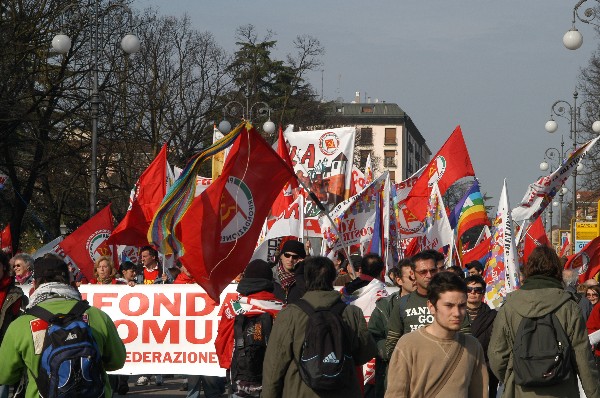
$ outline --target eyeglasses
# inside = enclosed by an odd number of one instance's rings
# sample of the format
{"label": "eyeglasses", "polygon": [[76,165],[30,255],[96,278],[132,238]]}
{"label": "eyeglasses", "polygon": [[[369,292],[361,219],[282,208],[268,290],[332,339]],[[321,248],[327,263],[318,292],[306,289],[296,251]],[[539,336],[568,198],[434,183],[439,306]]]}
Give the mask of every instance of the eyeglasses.
{"label": "eyeglasses", "polygon": [[467,287],[467,292],[470,293],[482,294],[484,293],[484,289],[481,287]]}
{"label": "eyeglasses", "polygon": [[415,270],[414,272],[422,276],[426,276],[428,274],[434,275],[438,273],[438,269],[436,268],[433,268],[429,269],[418,271]]}
{"label": "eyeglasses", "polygon": [[297,260],[301,257],[300,256],[296,254],[289,253],[285,252],[287,253],[283,253],[283,254],[285,258],[290,258],[291,256],[292,260]]}
{"label": "eyeglasses", "polygon": [[598,297],[600,296],[596,293],[588,293],[587,292],[586,297]]}
{"label": "eyeglasses", "polygon": [[18,268],[22,267],[21,266],[20,264],[14,264],[13,267],[13,269]]}

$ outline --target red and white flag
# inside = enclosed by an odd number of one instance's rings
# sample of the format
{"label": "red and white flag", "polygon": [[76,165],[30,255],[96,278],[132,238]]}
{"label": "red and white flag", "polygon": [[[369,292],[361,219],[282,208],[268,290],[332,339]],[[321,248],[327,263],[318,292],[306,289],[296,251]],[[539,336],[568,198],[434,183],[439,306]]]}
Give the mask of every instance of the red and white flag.
{"label": "red and white flag", "polygon": [[597,237],[589,242],[577,253],[568,257],[568,260],[565,265],[565,269],[573,269],[578,271],[579,277],[579,283],[582,283],[589,279],[594,278],[597,273],[600,272],[600,237]]}
{"label": "red and white flag", "polygon": [[13,253],[12,242],[12,238],[10,226],[10,223],[5,227],[0,234],[0,250],[1,250],[6,253],[12,254]]}
{"label": "red and white flag", "polygon": [[427,212],[427,202],[432,190],[433,184],[437,182],[440,192],[443,195],[446,191],[454,182],[463,177],[475,175],[460,126],[458,125],[452,134],[427,166],[425,172],[418,180],[412,188],[406,201],[406,206],[418,220],[423,220]]}
{"label": "red and white flag", "polygon": [[175,228],[174,235],[181,244],[180,259],[198,283],[217,304],[220,293],[247,265],[253,252],[264,221],[277,195],[294,174],[292,170],[248,122],[236,139],[228,155],[221,175],[198,197],[194,198],[191,205]]}
{"label": "red and white flag", "polygon": [[546,232],[542,223],[541,217],[538,217],[531,225],[528,229],[525,236],[524,243],[523,263],[526,263],[529,256],[534,249],[539,246],[552,246],[546,234]]}
{"label": "red and white flag", "polygon": [[113,230],[113,217],[109,204],[63,240],[57,245],[70,258],[85,276],[89,280],[94,278],[93,271],[94,261],[101,256],[105,255],[112,256],[112,248],[106,243]]}
{"label": "red and white flag", "polygon": [[436,183],[434,183],[432,188],[425,220],[425,234],[422,239],[421,244],[421,250],[433,250],[440,251],[444,246],[453,244],[453,234],[445,209],[440,191]]}
{"label": "red and white flag", "polygon": [[129,209],[121,221],[114,230],[109,239],[109,244],[114,244],[136,246],[141,246],[148,245],[147,233],[151,222],[166,193],[171,181],[169,177],[172,177],[167,160],[167,145],[165,144],[157,156],[149,166],[142,174],[136,183],[134,188],[131,193]]}

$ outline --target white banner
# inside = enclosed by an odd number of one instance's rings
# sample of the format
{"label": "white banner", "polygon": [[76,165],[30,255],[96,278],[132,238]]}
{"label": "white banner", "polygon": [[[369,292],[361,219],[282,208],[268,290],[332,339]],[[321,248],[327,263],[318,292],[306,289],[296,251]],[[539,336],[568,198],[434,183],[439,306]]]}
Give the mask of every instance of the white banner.
{"label": "white banner", "polygon": [[[325,130],[305,131],[293,131],[287,128],[283,135],[290,148],[290,156],[297,176],[317,197],[324,206],[329,210],[346,199],[350,197],[352,174],[352,162],[354,150],[355,132],[355,127],[346,127]],[[306,198],[305,192],[305,229],[309,237],[321,237],[317,218],[320,212],[317,206],[310,200]]]}
{"label": "white banner", "polygon": [[411,191],[413,186],[424,171],[426,166],[423,166],[411,176],[402,182],[394,184],[391,194],[394,208],[396,213],[396,217],[398,224],[398,234],[401,239],[406,239],[421,236],[424,234],[423,229],[424,225],[422,221],[417,219],[408,209],[405,204],[405,201]]}

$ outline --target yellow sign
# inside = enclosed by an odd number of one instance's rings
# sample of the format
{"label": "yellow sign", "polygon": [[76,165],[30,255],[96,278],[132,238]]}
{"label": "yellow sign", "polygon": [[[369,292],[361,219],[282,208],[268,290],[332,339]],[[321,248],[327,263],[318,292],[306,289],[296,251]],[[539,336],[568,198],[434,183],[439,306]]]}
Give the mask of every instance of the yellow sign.
{"label": "yellow sign", "polygon": [[575,231],[576,240],[592,240],[597,237],[599,232],[598,227],[598,222],[576,222]]}

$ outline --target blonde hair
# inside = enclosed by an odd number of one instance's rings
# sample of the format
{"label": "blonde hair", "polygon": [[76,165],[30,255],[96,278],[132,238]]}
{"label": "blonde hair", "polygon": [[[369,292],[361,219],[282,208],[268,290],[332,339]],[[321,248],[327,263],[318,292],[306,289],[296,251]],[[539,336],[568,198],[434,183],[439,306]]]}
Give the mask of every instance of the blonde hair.
{"label": "blonde hair", "polygon": [[100,262],[105,261],[107,262],[109,266],[111,271],[110,272],[109,278],[114,278],[116,274],[116,269],[115,269],[112,257],[108,256],[100,256],[102,257],[97,258],[94,264],[94,277],[98,280],[98,276],[97,269],[100,263]]}

